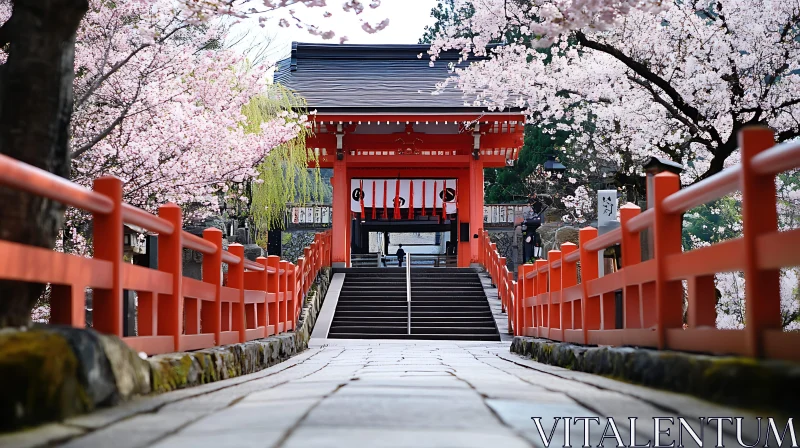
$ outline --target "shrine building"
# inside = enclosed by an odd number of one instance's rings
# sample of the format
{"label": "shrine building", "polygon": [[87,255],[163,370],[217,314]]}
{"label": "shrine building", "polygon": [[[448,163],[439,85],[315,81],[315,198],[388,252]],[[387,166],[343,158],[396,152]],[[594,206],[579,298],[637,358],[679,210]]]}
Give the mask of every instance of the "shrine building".
{"label": "shrine building", "polygon": [[483,223],[484,168],[499,168],[513,165],[523,144],[524,116],[519,110],[492,112],[474,105],[474,98],[469,98],[451,84],[437,93],[437,85],[451,76],[450,65],[458,63],[458,52],[447,52],[431,67],[427,45],[348,45],[293,43],[291,57],[279,63],[275,81],[293,90],[307,101],[308,111],[313,111],[313,136],[306,140],[312,166],[333,169],[332,260],[336,267],[350,267],[351,253],[367,253],[369,232],[449,232],[459,268],[478,261],[478,235]]}

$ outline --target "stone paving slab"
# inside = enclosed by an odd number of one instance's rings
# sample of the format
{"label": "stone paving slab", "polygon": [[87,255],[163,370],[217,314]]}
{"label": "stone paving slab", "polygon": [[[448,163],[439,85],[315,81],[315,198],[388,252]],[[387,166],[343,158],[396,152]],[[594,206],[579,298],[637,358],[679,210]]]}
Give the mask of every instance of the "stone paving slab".
{"label": "stone paving slab", "polygon": [[[510,353],[506,342],[393,341],[312,340],[310,351],[290,361],[249,376],[215,384],[192,395],[183,390],[158,396],[128,408],[129,415],[96,420],[107,424],[59,427],[62,433],[39,438],[40,443],[10,445],[0,437],[0,446],[59,446],[52,440],[70,439],[60,446],[130,448],[155,446],[161,448],[184,447],[276,447],[545,447],[532,417],[539,417],[545,436],[553,432],[552,446],[560,446],[568,435],[573,446],[583,445],[583,426],[571,424],[565,432],[562,418],[597,417],[605,426],[609,416],[615,419],[620,437],[628,444],[631,430],[628,417],[638,417],[641,424],[636,429],[637,443],[644,444],[653,437],[652,417],[744,416],[741,412],[677,394],[655,390],[536,363]],[[604,429],[599,423],[590,428],[591,444],[596,447]],[[715,446],[716,429],[709,426],[702,437],[706,446]],[[667,444],[676,438],[678,426],[667,424],[673,435],[662,440]],[[728,424],[725,433],[728,446],[737,444]],[[747,424],[745,440],[754,441],[753,431]],[[614,438],[605,439],[606,446],[616,446]],[[684,436],[684,446],[695,446]]]}

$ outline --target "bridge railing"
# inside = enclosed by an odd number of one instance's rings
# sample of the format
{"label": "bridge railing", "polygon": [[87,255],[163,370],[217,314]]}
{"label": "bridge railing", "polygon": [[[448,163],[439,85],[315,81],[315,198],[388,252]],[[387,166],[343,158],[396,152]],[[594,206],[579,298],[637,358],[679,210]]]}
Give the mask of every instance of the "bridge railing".
{"label": "bridge railing", "polygon": [[[779,278],[781,268],[800,265],[800,229],[778,230],[775,175],[800,167],[800,142],[775,145],[773,132],[763,128],[747,128],[738,134],[743,163],[681,190],[679,178],[670,172],[656,175],[654,185],[654,208],[643,212],[631,203],[620,208],[621,228],[600,236],[591,226],[580,230],[578,247],[569,242],[548,253],[548,259],[521,266],[517,283],[511,280],[485,230],[482,236],[482,261],[495,283],[516,335],[528,335],[581,344],[649,347],[685,351],[740,355],[800,361],[800,333],[782,331]],[[742,193],[743,236],[690,251],[681,250],[682,213],[738,190]],[[716,299],[714,277],[717,273],[743,271],[745,280],[745,327],[741,330],[716,329]],[[599,278],[597,252],[620,243],[623,268]],[[655,254],[653,259],[642,262],[640,232],[651,229]],[[683,281],[688,293],[687,329],[683,327]],[[616,296],[622,293],[622,322],[616,322]]]}
{"label": "bridge railing", "polygon": [[[222,249],[222,232],[216,228],[206,229],[201,238],[182,230],[182,210],[175,204],[166,204],[160,207],[157,216],[122,202],[122,181],[114,176],[95,179],[92,190],[0,154],[0,185],[44,197],[91,213],[93,217],[93,257],[89,258],[57,252],[49,249],[0,240],[0,279],[51,284],[51,323],[84,327],[86,288],[93,290],[93,329],[121,337],[133,348],[151,354],[190,350],[247,341],[291,330],[297,321],[306,294],[321,268],[330,265],[331,232],[317,234],[296,265],[272,256],[259,258],[254,262],[244,258],[244,246],[232,243],[227,251]],[[158,268],[150,269],[123,262],[123,224],[132,224],[158,234]],[[137,336],[123,337],[123,289],[138,293]],[[182,256],[185,247],[203,254],[202,280],[183,277]],[[223,284],[222,263],[228,266],[227,284]]]}

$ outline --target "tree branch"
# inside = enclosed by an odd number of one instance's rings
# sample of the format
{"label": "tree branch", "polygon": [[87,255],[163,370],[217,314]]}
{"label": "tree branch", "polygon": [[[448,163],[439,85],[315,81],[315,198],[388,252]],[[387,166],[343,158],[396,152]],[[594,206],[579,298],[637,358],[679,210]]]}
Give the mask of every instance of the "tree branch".
{"label": "tree branch", "polygon": [[[635,73],[659,88],[665,92],[672,102],[675,108],[695,123],[698,123],[706,121],[705,117],[700,113],[698,109],[688,104],[670,83],[651,71],[642,63],[625,54],[618,49],[610,45],[590,40],[583,32],[577,31],[576,36],[579,43],[585,47],[608,54],[624,64]],[[707,129],[713,140],[723,143],[718,133],[714,128]]]}
{"label": "tree branch", "polygon": [[142,44],[123,59],[115,64],[109,71],[96,79],[87,90],[75,103],[75,108],[79,108],[97,89],[104,82],[131,60],[136,54],[145,49],[156,44],[161,44],[177,32],[190,26],[189,24],[185,24],[174,29],[157,41],[153,43]]}
{"label": "tree branch", "polygon": [[115,120],[100,133],[76,150],[71,153],[72,160],[77,160],[85,153],[95,146],[98,143],[107,137],[127,116],[127,114],[133,103],[130,103],[120,114]]}

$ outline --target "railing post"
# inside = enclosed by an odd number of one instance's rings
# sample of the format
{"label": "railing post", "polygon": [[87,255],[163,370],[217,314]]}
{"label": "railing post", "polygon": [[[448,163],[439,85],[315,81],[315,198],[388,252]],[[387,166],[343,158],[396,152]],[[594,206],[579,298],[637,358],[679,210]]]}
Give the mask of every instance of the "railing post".
{"label": "railing post", "polygon": [[279,333],[286,331],[288,331],[287,326],[288,319],[287,316],[288,288],[288,261],[281,260],[279,264],[280,268],[279,285]]}
{"label": "railing post", "polygon": [[228,251],[233,255],[241,259],[240,263],[235,265],[231,264],[228,265],[228,287],[233,288],[238,290],[239,298],[239,302],[232,304],[232,310],[233,330],[239,331],[239,342],[242,343],[246,342],[246,328],[244,286],[244,246],[237,243],[229,245]]}
{"label": "railing post", "polygon": [[[628,202],[620,208],[622,269],[641,263],[641,234],[638,232],[629,232],[628,227],[629,221],[639,215],[641,211],[640,207]],[[644,325],[642,311],[644,305],[639,293],[640,285],[631,285],[625,284],[623,288],[623,328],[643,328]]]}
{"label": "railing post", "polygon": [[222,232],[216,228],[208,228],[203,231],[203,238],[216,246],[218,251],[212,255],[203,254],[202,269],[202,282],[214,285],[215,289],[215,301],[212,303],[206,302],[201,305],[201,314],[202,324],[207,333],[214,333],[216,346],[221,344],[221,309],[222,305],[221,296],[222,274],[221,270],[222,266],[221,258],[223,249],[222,244]]}
{"label": "railing post", "polygon": [[561,288],[562,292],[560,308],[560,321],[562,336],[568,324],[571,330],[575,328],[575,323],[574,319],[575,311],[575,301],[570,301],[568,305],[564,300],[564,290],[577,284],[577,269],[576,262],[568,262],[564,259],[569,255],[579,249],[574,243],[566,242],[560,245],[562,260],[562,264],[560,269],[561,273]]}
{"label": "railing post", "polygon": [[506,279],[505,272],[504,268],[506,267],[506,257],[499,257],[498,260],[497,271],[498,277],[497,281],[498,287],[498,291],[501,301],[501,312],[507,312],[508,305],[507,300],[508,300],[506,284],[505,279]]}
{"label": "railing post", "polygon": [[536,313],[538,324],[536,330],[536,336],[541,337],[545,331],[548,338],[549,336],[549,328],[550,324],[545,313],[545,304],[540,303],[540,296],[547,293],[549,291],[548,276],[548,272],[539,273],[539,270],[547,265],[547,261],[540,259],[535,261],[534,266],[537,272],[536,275],[536,295],[534,312]]}
{"label": "railing post", "polygon": [[507,287],[507,311],[508,323],[509,329],[513,328],[514,324],[514,320],[516,315],[516,307],[515,302],[518,301],[518,296],[515,283],[513,277],[513,273],[506,268],[505,271]]}
{"label": "railing post", "polygon": [[295,321],[299,318],[299,314],[302,308],[307,291],[310,284],[310,280],[306,274],[306,270],[308,266],[308,259],[304,257],[300,257],[297,261],[297,276],[298,290],[296,294],[298,301],[295,312]]}
{"label": "railing post", "polygon": [[[563,327],[561,327],[561,301],[559,297],[559,303],[555,303],[553,299],[553,293],[558,292],[560,298],[561,288],[561,272],[560,268],[555,268],[554,263],[561,259],[561,250],[552,250],[548,252],[548,275],[550,286],[548,297],[548,321],[550,329],[549,334],[551,339],[563,340]],[[554,333],[553,329],[558,325],[558,331]]]}
{"label": "railing post", "polygon": [[653,241],[656,269],[656,299],[658,348],[663,350],[667,347],[666,334],[668,329],[682,327],[682,285],[680,281],[668,281],[667,276],[667,267],[666,262],[668,257],[681,252],[682,238],[681,234],[682,218],[681,214],[671,214],[666,212],[663,207],[663,200],[680,189],[679,177],[673,173],[665,172],[655,175],[654,180],[654,231]]}
{"label": "railing post", "polygon": [[324,250],[324,239],[320,238],[321,244],[317,249],[317,254],[313,253],[311,247],[305,247],[303,259],[305,260],[304,267],[304,293],[306,293],[316,278],[313,276],[314,270],[315,257],[321,260],[323,259],[322,253]]}
{"label": "railing post", "polygon": [[[122,338],[123,334],[122,277],[123,245],[122,194],[122,181],[116,177],[107,176],[99,178],[94,181],[94,191],[108,197],[114,204],[112,211],[107,214],[93,214],[93,237],[94,258],[110,262],[111,268],[111,289],[94,289],[92,324],[94,329],[102,333],[111,334]],[[77,312],[75,308],[75,301],[71,301],[73,314]]]}
{"label": "railing post", "polygon": [[292,263],[287,263],[287,299],[286,303],[287,317],[286,330],[288,331],[294,329],[295,321],[295,314],[297,301],[296,298],[298,292],[296,280],[297,266]]}
{"label": "railing post", "polygon": [[278,334],[280,317],[279,310],[280,286],[280,257],[273,255],[267,257],[267,266],[274,271],[267,274],[268,308],[268,321],[270,326],[273,326],[271,334],[268,327],[268,335]]}
{"label": "railing post", "polygon": [[264,267],[264,271],[259,273],[258,288],[265,292],[265,300],[263,304],[258,304],[256,307],[256,319],[259,324],[264,327],[264,337],[269,337],[269,314],[268,310],[269,296],[269,288],[268,283],[269,279],[269,275],[267,271],[268,267],[268,261],[266,257],[257,257],[256,262]]}
{"label": "railing post", "polygon": [[598,278],[599,274],[598,258],[594,252],[590,252],[585,247],[587,243],[598,236],[598,230],[592,227],[587,227],[579,230],[579,240],[581,281],[583,292],[583,296],[581,302],[581,319],[584,344],[588,344],[588,331],[590,328],[595,329],[599,329],[600,325],[600,321],[599,299],[595,306],[590,306],[589,302],[588,287],[589,282]]}
{"label": "railing post", "polygon": [[182,269],[183,264],[182,229],[182,211],[176,204],[168,203],[159,207],[159,216],[173,224],[174,231],[172,235],[158,235],[158,270],[172,275],[172,294],[158,297],[158,335],[171,335],[174,339],[174,351],[182,351],[181,338],[183,327],[183,303],[182,284],[183,280]]}
{"label": "railing post", "polygon": [[519,313],[517,316],[519,332],[518,335],[527,336],[528,328],[532,326],[532,312],[529,312],[530,307],[528,307],[526,303],[529,297],[533,295],[534,280],[526,277],[532,272],[533,266],[534,265],[526,263],[521,266],[519,272],[518,281],[521,285],[521,298],[519,306]]}
{"label": "railing post", "polygon": [[744,270],[745,284],[745,330],[747,338],[747,351],[750,356],[759,357],[764,356],[764,330],[782,330],[780,306],[780,271],[776,269],[764,270],[759,267],[758,240],[760,236],[777,231],[776,190],[774,176],[757,174],[752,167],[752,158],[775,144],[773,131],[765,127],[749,127],[739,132],[738,139],[742,154],[741,184],[743,197],[742,206],[744,253],[745,266]]}

